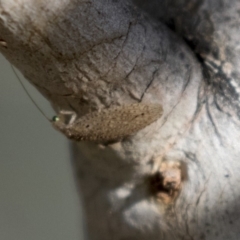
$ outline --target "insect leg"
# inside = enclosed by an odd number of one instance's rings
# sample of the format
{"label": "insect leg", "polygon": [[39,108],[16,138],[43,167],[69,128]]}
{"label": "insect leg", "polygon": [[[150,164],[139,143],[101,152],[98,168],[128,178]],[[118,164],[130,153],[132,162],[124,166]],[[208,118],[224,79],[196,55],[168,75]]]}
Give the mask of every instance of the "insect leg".
{"label": "insect leg", "polygon": [[69,122],[68,125],[70,125],[75,122],[75,121],[77,117],[77,116],[76,112],[72,111],[67,111],[63,110],[59,112],[61,113],[59,114],[66,115],[70,115],[70,117],[71,117]]}

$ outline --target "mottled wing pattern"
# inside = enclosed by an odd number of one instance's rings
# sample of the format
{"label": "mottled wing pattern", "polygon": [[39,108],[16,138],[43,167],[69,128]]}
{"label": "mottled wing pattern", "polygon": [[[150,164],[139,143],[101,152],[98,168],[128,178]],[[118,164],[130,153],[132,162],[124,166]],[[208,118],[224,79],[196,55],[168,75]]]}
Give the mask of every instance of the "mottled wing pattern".
{"label": "mottled wing pattern", "polygon": [[124,138],[135,133],[140,130],[144,128],[155,121],[162,116],[163,110],[161,104],[151,104],[135,103],[137,104],[132,104],[120,106],[116,106],[101,110],[90,113],[76,120],[72,125],[66,126],[71,138],[78,141],[84,140],[91,141],[111,141]]}

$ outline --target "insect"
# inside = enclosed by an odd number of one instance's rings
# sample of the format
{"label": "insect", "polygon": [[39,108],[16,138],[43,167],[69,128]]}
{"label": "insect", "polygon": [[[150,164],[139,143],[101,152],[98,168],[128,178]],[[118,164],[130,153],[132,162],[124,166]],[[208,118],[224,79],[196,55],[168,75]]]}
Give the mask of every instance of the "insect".
{"label": "insect", "polygon": [[163,111],[161,104],[151,104],[135,103],[130,105],[115,106],[97,111],[87,114],[80,118],[76,119],[76,115],[71,112],[60,112],[60,114],[72,114],[71,118],[68,124],[65,124],[63,120],[62,122],[59,117],[54,117],[53,126],[65,134],[69,138],[78,141],[84,140],[95,141],[112,141],[124,138],[133,134],[147,126],[155,121],[162,116]]}
{"label": "insect", "polygon": [[[79,118],[77,118],[76,112],[66,111],[60,111],[59,116],[54,116],[52,120],[48,119],[46,116],[33,100],[32,98],[21,81],[13,67],[12,68],[13,70],[24,89],[31,100],[34,104],[47,119],[51,122],[54,127],[65,135],[70,139],[77,141],[109,142],[123,139],[138,132],[140,130],[144,128],[154,122],[161,117],[163,113],[163,109],[161,104],[155,104],[151,103],[147,104],[143,103],[135,103],[126,105],[118,106],[114,106],[89,113]],[[70,115],[70,119],[67,124],[65,121],[66,115]]]}

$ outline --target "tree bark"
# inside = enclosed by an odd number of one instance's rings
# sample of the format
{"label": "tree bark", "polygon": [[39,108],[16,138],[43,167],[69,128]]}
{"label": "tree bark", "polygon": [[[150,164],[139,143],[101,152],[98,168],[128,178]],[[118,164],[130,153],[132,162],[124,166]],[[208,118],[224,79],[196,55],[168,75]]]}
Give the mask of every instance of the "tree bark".
{"label": "tree bark", "polygon": [[221,0],[183,1],[145,1],[87,0],[38,1],[32,0],[0,0],[0,50],[51,103],[57,111],[68,110],[76,112],[79,118],[92,111],[140,102],[146,104],[155,103],[163,105],[164,114],[157,121],[129,137],[110,144],[99,144],[91,142],[72,143],[73,160],[77,179],[83,197],[90,239],[116,240],[137,239],[206,239],[210,240],[221,239],[237,240],[240,233],[240,208],[238,203],[240,192],[238,185],[240,178],[239,143],[240,135],[239,122],[239,82],[240,78],[239,57],[239,2],[235,0],[225,3]]}

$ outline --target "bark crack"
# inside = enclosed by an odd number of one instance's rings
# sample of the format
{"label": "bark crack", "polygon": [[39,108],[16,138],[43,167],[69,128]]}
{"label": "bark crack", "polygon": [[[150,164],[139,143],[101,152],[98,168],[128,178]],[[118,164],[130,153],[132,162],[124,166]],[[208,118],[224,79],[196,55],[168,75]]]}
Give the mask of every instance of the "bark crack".
{"label": "bark crack", "polygon": [[158,73],[159,69],[156,69],[154,72],[153,70],[152,77],[147,85],[140,98],[140,101],[138,102],[142,102],[143,99],[145,94],[148,90],[152,84],[154,80],[157,73]]}
{"label": "bark crack", "polygon": [[125,39],[124,39],[120,49],[116,56],[113,59],[113,65],[109,67],[108,71],[103,75],[103,77],[107,76],[112,69],[116,67],[117,61],[117,60],[122,52],[124,47],[126,43],[127,42],[131,27],[133,23],[131,21],[128,26],[128,28],[125,35]]}
{"label": "bark crack", "polygon": [[217,136],[219,140],[221,145],[223,146],[223,142],[222,137],[220,133],[213,117],[211,113],[209,105],[209,100],[207,96],[206,107],[206,112],[209,119],[212,125],[216,135]]}

